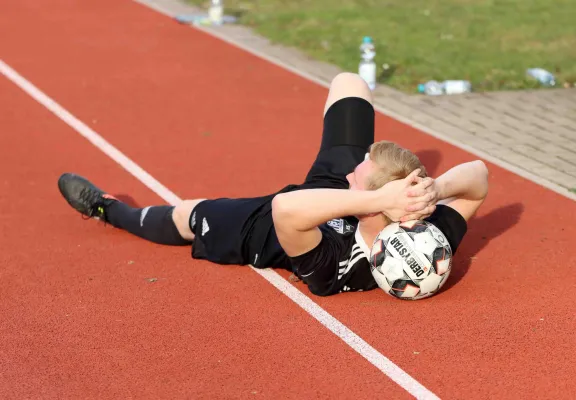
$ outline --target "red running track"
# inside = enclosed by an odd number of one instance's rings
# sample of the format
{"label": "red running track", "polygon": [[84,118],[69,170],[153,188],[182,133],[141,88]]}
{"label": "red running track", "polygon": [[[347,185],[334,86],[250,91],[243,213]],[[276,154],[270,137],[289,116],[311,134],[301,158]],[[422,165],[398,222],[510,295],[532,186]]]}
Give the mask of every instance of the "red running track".
{"label": "red running track", "polygon": [[[83,174],[113,193],[131,195],[140,206],[163,201],[5,78],[0,78],[2,190],[0,297],[0,398],[239,398],[260,396],[266,398],[404,398],[408,394],[250,269],[242,267],[223,267],[190,260],[189,249],[155,246],[92,221],[84,221],[62,201],[55,185],[58,174],[69,170]],[[182,198],[259,195],[302,179],[318,147],[326,89],[200,32],[176,24],[169,19],[128,0],[42,1],[1,2],[0,25],[0,58],[98,132]],[[576,236],[576,208],[574,202],[490,164],[491,192],[458,253],[448,290],[424,302],[399,302],[377,291],[312,299],[441,398],[571,398],[576,388],[574,381],[576,251],[571,244]],[[387,138],[415,150],[435,174],[475,157],[384,116],[377,115],[377,139]],[[309,294],[300,282],[295,286]]]}

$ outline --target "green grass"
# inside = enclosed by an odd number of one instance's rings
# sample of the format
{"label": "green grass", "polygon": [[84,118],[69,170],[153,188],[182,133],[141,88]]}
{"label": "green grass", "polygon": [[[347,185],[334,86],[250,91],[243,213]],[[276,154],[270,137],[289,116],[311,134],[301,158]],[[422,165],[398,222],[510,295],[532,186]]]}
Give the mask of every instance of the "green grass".
{"label": "green grass", "polygon": [[[429,80],[466,79],[472,81],[474,91],[533,88],[539,85],[525,76],[526,68],[541,67],[555,73],[559,87],[576,82],[576,0],[316,0],[224,0],[226,14],[240,15],[240,22],[276,43],[296,47],[314,58],[335,64],[345,70],[356,72],[358,67],[360,42],[363,36],[368,35],[374,38],[377,48],[377,63],[391,65],[388,74],[380,74],[379,81],[408,92],[415,92],[418,84]],[[207,9],[207,0],[186,0]]]}

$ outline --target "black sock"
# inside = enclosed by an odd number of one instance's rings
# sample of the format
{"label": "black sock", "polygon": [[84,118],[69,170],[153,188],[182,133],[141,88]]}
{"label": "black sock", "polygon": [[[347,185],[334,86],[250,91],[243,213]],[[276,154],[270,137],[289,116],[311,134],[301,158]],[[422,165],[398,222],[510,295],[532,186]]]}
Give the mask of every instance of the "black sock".
{"label": "black sock", "polygon": [[172,218],[173,206],[156,206],[139,209],[133,208],[122,202],[118,201],[113,201],[110,205],[106,207],[105,214],[107,222],[116,227],[127,231],[135,235],[158,244],[171,245],[175,246],[184,245],[190,245],[191,241],[184,239],[180,234]]}

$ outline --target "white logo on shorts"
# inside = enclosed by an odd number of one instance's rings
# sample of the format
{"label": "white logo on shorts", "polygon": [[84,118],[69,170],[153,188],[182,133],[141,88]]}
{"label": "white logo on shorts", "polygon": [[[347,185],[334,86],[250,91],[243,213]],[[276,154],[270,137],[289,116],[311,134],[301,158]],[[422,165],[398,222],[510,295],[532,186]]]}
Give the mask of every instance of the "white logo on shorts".
{"label": "white logo on shorts", "polygon": [[146,207],[141,211],[140,222],[141,227],[143,227],[143,223],[146,216],[150,208],[151,207]]}
{"label": "white logo on shorts", "polygon": [[203,218],[202,225],[202,236],[204,236],[209,230],[209,226],[207,222],[206,218]]}
{"label": "white logo on shorts", "polygon": [[191,226],[192,231],[196,226],[196,213],[195,211],[192,215]]}

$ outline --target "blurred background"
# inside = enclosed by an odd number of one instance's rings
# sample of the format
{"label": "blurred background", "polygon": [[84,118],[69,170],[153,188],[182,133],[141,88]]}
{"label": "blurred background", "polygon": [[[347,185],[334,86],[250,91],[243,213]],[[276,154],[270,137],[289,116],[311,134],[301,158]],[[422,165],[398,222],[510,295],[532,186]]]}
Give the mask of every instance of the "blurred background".
{"label": "blurred background", "polygon": [[[408,93],[417,92],[418,86],[429,81],[462,80],[469,81],[474,91],[490,91],[533,88],[551,86],[550,76],[530,76],[527,69],[540,68],[552,74],[554,87],[573,87],[576,81],[576,0],[318,0],[223,0],[225,14],[237,17],[239,23],[252,27],[255,31],[276,43],[296,47],[316,59],[335,64],[345,70],[353,71],[358,69],[359,47],[364,36],[371,37],[375,46],[376,80]],[[208,10],[211,5],[211,0],[183,0]]]}

